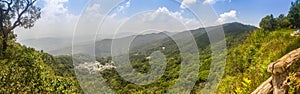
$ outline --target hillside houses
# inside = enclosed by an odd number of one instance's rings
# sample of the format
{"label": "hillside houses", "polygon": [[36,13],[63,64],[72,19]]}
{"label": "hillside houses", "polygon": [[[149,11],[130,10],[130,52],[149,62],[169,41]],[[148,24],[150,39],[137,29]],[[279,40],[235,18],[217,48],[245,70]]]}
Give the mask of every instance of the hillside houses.
{"label": "hillside houses", "polygon": [[82,64],[80,64],[74,68],[81,69],[87,69],[90,73],[91,74],[101,71],[103,71],[107,69],[117,68],[115,67],[113,62],[111,63],[105,63],[105,65],[102,65],[100,62],[96,61],[94,62],[85,62]]}

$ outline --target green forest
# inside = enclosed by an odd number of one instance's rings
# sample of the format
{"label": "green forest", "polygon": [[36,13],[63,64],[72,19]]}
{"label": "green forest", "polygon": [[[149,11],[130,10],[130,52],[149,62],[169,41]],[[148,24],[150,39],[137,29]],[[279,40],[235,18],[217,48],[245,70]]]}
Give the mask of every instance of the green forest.
{"label": "green forest", "polygon": [[[16,42],[17,35],[14,34],[15,27],[32,28],[36,20],[40,18],[40,8],[33,6],[34,1],[25,3],[23,2],[5,2],[3,3],[0,4],[1,10],[0,12],[1,16],[0,20],[1,24],[0,51],[0,93],[8,94],[13,93],[39,93],[70,94],[93,93],[105,93],[102,91],[86,91],[82,88],[88,88],[96,80],[90,80],[94,77],[80,77],[83,83],[79,82],[75,72],[75,68],[73,63],[73,59],[71,55],[53,56],[41,50],[39,51]],[[300,28],[300,0],[292,2],[288,15],[282,14],[275,18],[272,14],[264,16],[259,24],[259,28],[249,25],[245,25],[237,22],[224,24],[222,25],[224,30],[227,49],[228,53],[219,55],[227,57],[226,61],[225,72],[216,91],[211,93],[224,94],[245,94],[253,92],[257,87],[271,76],[267,71],[268,65],[293,50],[300,48],[300,37],[290,35],[295,31]],[[170,38],[165,38],[153,42],[148,45],[139,46],[135,49],[130,49],[130,59],[132,67],[140,73],[147,73],[150,69],[149,61],[144,58],[148,56],[154,51],[160,50],[166,57],[167,65],[162,77],[153,83],[146,85],[137,85],[123,79],[114,68],[95,73],[95,77],[103,77],[104,82],[116,93],[121,94],[158,94],[167,93],[170,88],[178,81],[180,70],[182,60],[176,43]],[[175,88],[178,92],[187,93],[200,94],[206,83],[210,70],[212,60],[211,55],[211,47],[207,33],[204,28],[188,31],[192,33],[198,46],[200,62],[192,62],[199,63],[200,66],[196,83],[191,91],[186,91]],[[297,83],[296,79],[292,79],[291,83],[289,87],[289,94],[296,94],[300,87],[300,83]],[[96,57],[96,60],[104,65],[112,61],[112,57]],[[291,78],[295,71],[300,71],[299,62],[297,62],[296,66],[290,69]],[[18,10],[24,10],[24,13],[28,13],[26,17],[18,13],[12,13]],[[15,5],[10,8],[6,9],[7,4]],[[81,70],[76,73],[84,73],[88,70]],[[217,71],[211,75],[220,76]],[[83,57],[86,55],[79,54],[75,56]],[[17,18],[16,22],[11,22],[13,18]],[[159,48],[165,47],[169,49],[163,50]],[[174,35],[179,37],[181,33]],[[187,81],[190,79],[185,79],[182,81]],[[190,71],[188,69],[183,71]],[[23,7],[15,6],[19,5]],[[219,65],[217,63],[213,65]]]}

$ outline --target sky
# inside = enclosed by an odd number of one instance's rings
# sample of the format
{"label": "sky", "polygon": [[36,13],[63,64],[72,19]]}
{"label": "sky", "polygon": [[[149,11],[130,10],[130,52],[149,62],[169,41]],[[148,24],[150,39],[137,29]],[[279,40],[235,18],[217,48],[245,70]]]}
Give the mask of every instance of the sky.
{"label": "sky", "polygon": [[291,2],[294,0],[40,0],[34,5],[41,7],[42,14],[42,18],[38,20],[33,28],[29,29],[18,28],[14,31],[18,36],[18,40],[34,39],[50,37],[61,38],[69,38],[76,37],[79,39],[93,38],[94,36],[99,37],[109,37],[144,33],[151,32],[160,32],[162,31],[177,32],[222,24],[232,22],[238,22],[251,25],[258,26],[260,20],[265,16],[271,14],[277,16],[280,14],[288,14]]}

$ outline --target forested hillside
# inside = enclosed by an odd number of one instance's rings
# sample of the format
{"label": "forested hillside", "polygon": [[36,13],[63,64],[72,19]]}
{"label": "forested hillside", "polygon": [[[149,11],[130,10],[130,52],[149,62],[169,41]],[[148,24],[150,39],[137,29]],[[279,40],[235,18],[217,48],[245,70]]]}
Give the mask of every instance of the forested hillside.
{"label": "forested hillside", "polygon": [[[4,69],[1,70],[2,80],[2,87],[1,92],[11,93],[24,92],[32,93],[34,92],[39,93],[43,92],[72,93],[82,93],[82,91],[77,80],[76,81],[72,57],[70,56],[58,56],[54,57],[46,53],[36,51],[32,48],[28,48],[17,43],[13,40],[9,40],[8,48],[5,53],[7,53],[1,58],[1,62],[5,66],[0,66]],[[138,56],[133,55],[137,51],[133,51],[131,59],[133,67],[141,73],[149,71],[149,66],[145,57],[154,50],[156,50],[164,45],[167,49],[163,51],[167,56],[167,62],[168,62],[166,71],[161,79],[155,83],[149,85],[141,86],[135,85],[128,82],[121,78],[118,74],[114,69],[107,70],[100,72],[105,79],[105,80],[112,89],[116,90],[117,93],[161,93],[166,92],[168,87],[171,87],[176,79],[178,79],[180,64],[181,60],[176,45],[173,41],[168,38],[158,41],[153,41],[152,45],[142,46]],[[195,38],[199,48],[203,50],[200,54],[201,62],[203,62],[202,66],[199,70],[199,79],[194,87],[193,92],[195,93],[200,91],[197,90],[200,90],[207,78],[209,72],[210,60],[209,40],[207,35],[203,29],[200,29],[191,31]],[[227,45],[231,48],[243,42],[247,35],[256,28],[252,26],[249,26],[238,23],[232,23],[228,24],[225,24],[224,27],[228,43]],[[102,58],[96,59],[103,63],[107,62]],[[83,81],[88,83],[92,83],[95,81],[91,80],[92,81]],[[180,36],[181,34],[176,35]],[[9,89],[14,88],[16,89]]]}
{"label": "forested hillside", "polygon": [[[8,47],[6,51],[5,50],[5,55],[0,57],[0,64],[1,62],[0,71],[0,92],[3,93],[80,93],[82,92],[77,80],[73,75],[69,75],[75,71],[66,72],[60,71],[66,69],[63,67],[72,67],[72,61],[64,61],[64,57],[54,57],[46,53],[36,51],[32,48],[28,48],[17,43],[13,40],[8,40]],[[65,62],[70,62],[69,65]]]}
{"label": "forested hillside", "polygon": [[[111,52],[111,48],[112,42],[119,44],[126,43],[126,42],[134,39],[134,40],[131,44],[132,47],[137,47],[151,43],[151,42],[163,39],[167,37],[165,34],[161,32],[159,33],[155,33],[139,35],[135,36],[135,35],[125,37],[114,39],[105,39],[97,41],[90,41],[81,43],[73,44],[75,45],[73,47],[77,49],[73,50],[74,55],[75,54],[79,54],[92,55],[93,51],[92,49],[95,48],[95,51],[96,56],[102,56],[102,57],[106,56],[110,56]],[[49,51],[50,54],[55,55],[69,55],[72,53],[72,49],[72,45],[68,45],[62,48],[54,49],[53,49]],[[126,47],[121,46],[116,49],[123,49]],[[169,32],[164,32],[167,33],[173,34]],[[94,45],[95,43],[95,47]]]}
{"label": "forested hillside", "polygon": [[[167,93],[171,89],[174,91],[170,93],[185,93],[200,94],[206,85],[211,86],[208,88],[217,88],[216,92],[212,91],[208,91],[209,93],[226,94],[247,94],[253,92],[261,83],[270,78],[271,74],[267,72],[268,65],[295,49],[300,48],[300,23],[300,0],[293,1],[288,15],[280,14],[277,18],[271,14],[263,18],[259,24],[260,28],[236,22],[215,26],[185,31],[169,36],[163,33],[141,35],[136,38],[130,48],[129,53],[130,64],[123,66],[118,66],[119,63],[115,64],[114,62],[125,62],[123,61],[114,61],[113,58],[121,58],[126,54],[117,54],[117,56],[111,56],[111,44],[114,39],[107,39],[96,42],[96,57],[92,57],[88,55],[93,47],[87,44],[78,45],[80,49],[77,53],[72,55],[53,56],[50,54],[20,44],[16,42],[17,35],[13,34],[16,27],[23,27],[26,29],[33,27],[34,22],[40,18],[40,8],[33,6],[36,0],[29,0],[21,2],[16,2],[12,0],[11,3],[5,2],[0,4],[0,23],[1,21],[0,30],[0,93],[9,94],[28,94],[45,94],[67,94],[96,93],[108,93],[105,91],[93,91],[99,89],[106,89],[99,84],[99,80],[103,81],[111,89],[118,94],[158,94]],[[125,74],[125,76],[138,75],[130,80],[143,81],[147,78],[139,78],[140,74],[149,72],[155,59],[151,61],[151,54],[156,51],[159,51],[165,56],[166,66],[161,76],[155,75],[156,81],[152,83],[144,85],[138,85],[126,80],[118,73],[117,68],[123,68],[131,65],[139,74]],[[219,53],[215,59],[226,57],[226,63],[224,76],[217,70],[222,70],[221,61],[212,63],[212,49],[208,34],[211,32],[219,32],[215,27],[222,27],[225,35],[225,39],[218,40],[216,44],[226,42],[226,49],[228,53]],[[178,44],[172,39],[176,38],[185,41],[182,37],[187,33],[191,33],[196,43],[199,56],[194,56],[190,53],[181,54]],[[298,94],[300,89],[300,72],[296,77],[295,72],[300,71],[299,65],[300,61],[298,61],[295,66],[289,69],[289,83],[288,94]],[[187,89],[188,84],[175,84],[179,82],[190,82],[189,77],[196,75],[196,82],[191,91]],[[68,54],[71,52],[71,46],[54,52]],[[216,81],[209,82],[209,75],[222,78],[220,82]],[[116,39],[120,44],[133,38],[134,36]],[[197,73],[192,69],[196,66],[188,66],[193,64],[197,64],[201,65]],[[187,48],[192,45],[191,41],[188,41],[183,45]],[[182,71],[189,74],[184,74],[183,79],[179,79]],[[181,70],[183,64],[188,63],[186,69]],[[11,22],[13,18],[17,18],[15,22]],[[183,60],[183,55],[189,58]],[[218,69],[212,70],[212,65]],[[160,61],[155,63],[161,64],[163,62]],[[22,9],[26,15],[22,15]],[[201,61],[192,62],[197,59]],[[178,85],[178,87],[173,88],[174,85]]]}
{"label": "forested hillside", "polygon": [[226,74],[219,87],[219,93],[235,93],[237,92],[241,94],[250,93],[256,89],[260,84],[269,78],[271,74],[267,72],[267,67],[270,63],[275,61],[280,58],[284,55],[291,51],[300,47],[299,43],[300,41],[300,37],[296,37],[289,35],[295,30],[289,29],[283,29],[279,30],[271,31],[258,30],[254,31],[243,44],[229,50],[229,53],[227,57]]}
{"label": "forested hillside", "polygon": [[[275,17],[271,14],[263,18],[259,24],[261,28],[257,30],[250,34],[246,41],[242,44],[232,49],[229,49],[229,52],[227,56],[226,74],[223,79],[219,88],[219,93],[235,93],[242,94],[249,93],[253,92],[256,88],[270,77],[271,77],[271,74],[267,72],[268,65],[276,61],[283,56],[292,51],[300,47],[299,43],[300,43],[299,33],[298,31],[300,27],[299,22],[300,4],[300,0],[295,0],[297,1],[291,3],[291,7],[287,16],[282,14],[277,17]],[[299,81],[294,81],[299,78],[294,76],[295,72],[300,71],[299,64],[299,60],[294,67],[287,69],[289,73],[290,77],[288,79],[287,83],[289,87],[288,94],[299,94],[299,85],[300,85]],[[275,78],[271,81],[276,80]],[[274,91],[273,91],[275,93],[279,93]]]}
{"label": "forested hillside", "polygon": [[[166,93],[176,82],[179,78],[180,71],[189,71],[189,69],[181,70],[180,69],[182,61],[181,54],[179,53],[179,49],[174,41],[170,38],[166,38],[161,40],[155,41],[148,45],[144,45],[130,50],[130,60],[133,68],[137,71],[141,73],[147,73],[150,69],[149,60],[145,57],[147,57],[154,51],[161,51],[166,57],[166,62],[167,64],[166,69],[161,78],[157,81],[148,85],[137,85],[123,79],[118,73],[115,69],[107,70],[100,72],[104,78],[104,80],[110,87],[112,89],[118,93]],[[175,38],[181,37],[182,33],[191,32],[195,38],[199,50],[201,50],[199,54],[200,62],[191,62],[194,63],[199,63],[201,66],[199,70],[197,81],[191,93],[199,93],[204,86],[210,72],[211,59],[210,57],[211,55],[209,39],[207,33],[203,27],[199,29],[190,31],[187,31],[174,35]],[[255,26],[244,25],[240,23],[229,23],[223,25],[226,37],[228,48],[232,48],[242,43],[253,30],[257,29]],[[89,81],[88,78],[80,80],[87,84],[95,81]],[[187,92],[189,91],[176,91],[179,92]],[[101,76],[98,74],[93,77]],[[188,81],[188,79],[184,79],[183,81]],[[214,28],[213,26],[208,28]],[[162,49],[163,46],[166,49]],[[119,68],[123,66],[117,66]],[[140,79],[134,79],[137,80],[142,80]],[[179,88],[174,89],[179,90]],[[189,44],[185,44],[188,46]]]}

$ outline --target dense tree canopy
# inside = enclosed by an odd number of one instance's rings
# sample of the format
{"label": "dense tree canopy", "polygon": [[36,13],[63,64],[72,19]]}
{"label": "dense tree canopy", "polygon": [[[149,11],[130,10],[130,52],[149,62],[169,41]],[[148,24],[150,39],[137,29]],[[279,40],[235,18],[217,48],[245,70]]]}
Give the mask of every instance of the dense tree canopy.
{"label": "dense tree canopy", "polygon": [[0,56],[0,94],[9,94],[28,93],[33,94],[48,93],[61,94],[82,93],[82,91],[77,80],[76,80],[74,76],[74,72],[72,69],[72,61],[65,57],[55,57],[55,58],[48,54],[42,52],[36,51],[32,48],[28,48],[19,44],[12,40],[8,40],[8,44],[11,46],[7,48],[6,56]]}
{"label": "dense tree canopy", "polygon": [[283,14],[281,14],[276,18],[275,19],[275,20],[277,24],[276,23],[277,28],[289,28],[290,26],[290,22],[288,18]]}
{"label": "dense tree canopy", "polygon": [[291,6],[288,17],[289,19],[289,20],[294,27],[295,28],[300,28],[300,0],[296,0],[296,1],[291,3]]}
{"label": "dense tree canopy", "polygon": [[273,31],[277,29],[286,28],[298,28],[299,30],[300,26],[300,0],[296,0],[296,1],[291,3],[291,6],[288,14],[286,17],[284,14],[280,14],[277,18],[274,18],[272,14],[270,15],[265,16],[267,17],[262,18],[262,19],[259,25],[262,29],[270,31]]}
{"label": "dense tree canopy", "polygon": [[2,43],[2,53],[6,50],[7,46],[7,40],[10,39],[14,38],[13,34],[13,30],[17,27],[30,28],[34,26],[34,22],[38,20],[41,16],[39,15],[41,14],[40,10],[42,10],[38,7],[33,5],[35,4],[37,0],[0,0],[0,34],[3,40]]}
{"label": "dense tree canopy", "polygon": [[260,27],[266,30],[267,30],[271,31],[275,29],[276,23],[275,19],[274,19],[273,15],[267,15],[267,16],[263,18],[259,24]]}

